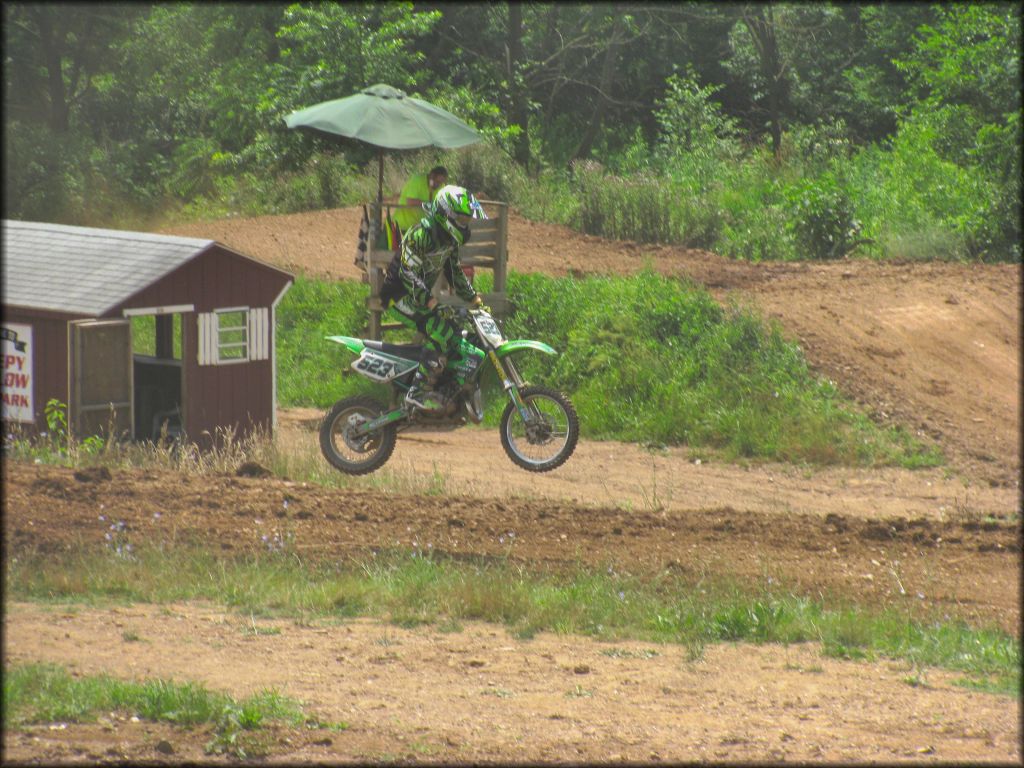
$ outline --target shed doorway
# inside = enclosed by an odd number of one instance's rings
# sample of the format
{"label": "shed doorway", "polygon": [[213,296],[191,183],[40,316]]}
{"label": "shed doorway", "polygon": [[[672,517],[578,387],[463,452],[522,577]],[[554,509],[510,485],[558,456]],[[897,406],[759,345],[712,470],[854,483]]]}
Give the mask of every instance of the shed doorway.
{"label": "shed doorway", "polygon": [[130,433],[133,417],[132,364],[130,354],[130,326],[126,320],[84,320],[69,322],[69,419],[72,430],[80,436],[107,434],[113,437]]}
{"label": "shed doorway", "polygon": [[152,314],[138,314],[128,309],[125,314],[130,314],[131,325],[134,390],[134,439],[141,441],[151,440],[157,442],[163,437],[173,439],[182,435],[184,420],[183,405],[184,399],[183,362],[183,317],[182,313]]}

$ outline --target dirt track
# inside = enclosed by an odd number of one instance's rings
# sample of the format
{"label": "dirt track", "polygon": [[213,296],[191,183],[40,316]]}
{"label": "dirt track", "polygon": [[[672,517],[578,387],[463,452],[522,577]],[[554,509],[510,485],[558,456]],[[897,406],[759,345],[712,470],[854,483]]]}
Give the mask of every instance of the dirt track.
{"label": "dirt track", "polygon": [[[256,620],[204,605],[142,606],[111,610],[57,609],[17,603],[5,614],[5,661],[53,661],[82,674],[105,672],[133,678],[187,678],[243,697],[269,685],[300,699],[323,720],[351,722],[353,729],[338,734],[285,730],[276,735],[272,753],[287,760],[315,761],[407,759],[453,761],[504,760],[660,760],[1019,760],[1019,701],[966,691],[952,684],[954,674],[927,670],[924,688],[907,685],[914,672],[906,662],[840,663],[822,657],[815,643],[790,647],[714,646],[698,662],[687,661],[685,648],[631,642],[610,644],[550,635],[517,641],[502,628],[468,624],[461,631],[403,630],[369,621],[314,623]],[[738,510],[730,508],[627,509],[521,497],[405,496],[373,490],[330,490],[274,479],[182,475],[159,471],[115,471],[108,480],[99,473],[19,464],[5,467],[5,553],[100,550],[110,521],[124,521],[129,542],[165,543],[198,540],[231,553],[264,551],[264,536],[291,535],[294,553],[307,560],[364,557],[385,550],[491,557],[560,570],[582,563],[632,575],[674,570],[697,587],[705,577],[824,598],[827,604],[889,605],[921,617],[955,614],[1013,631],[1019,620],[1020,535],[1017,524],[1007,522]],[[100,726],[73,726],[59,733],[42,727],[6,739],[6,757],[51,762],[102,756],[130,759],[195,760],[210,737],[104,718]],[[173,744],[176,759],[154,751],[160,739]]]}
{"label": "dirt track", "polygon": [[[111,478],[19,463],[4,466],[4,553],[102,547],[107,520],[123,520],[133,542],[201,540],[228,553],[260,551],[265,535],[290,533],[301,557],[334,558],[386,550],[507,558],[539,568],[572,568],[579,562],[636,575],[672,570],[695,584],[702,578],[729,579],[756,589],[778,588],[837,603],[889,606],[921,617],[954,615],[1019,633],[1021,553],[1019,478],[1019,269],[1006,266],[835,264],[745,264],[685,249],[609,243],[513,216],[510,234],[511,268],[555,274],[629,273],[645,267],[702,282],[720,298],[753,303],[801,342],[811,363],[885,422],[899,423],[937,441],[950,459],[949,470],[814,470],[778,465],[735,466],[696,460],[685,447],[652,453],[632,444],[583,441],[565,467],[539,477],[509,464],[492,430],[404,434],[388,467],[392,488],[422,489],[416,496],[369,486],[331,490],[280,480],[116,470]],[[345,720],[353,727],[339,733],[285,729],[271,734],[271,757],[289,762],[662,761],[867,761],[1020,762],[1020,702],[952,686],[957,675],[927,669],[922,686],[906,682],[917,673],[904,662],[840,662],[822,657],[818,646],[712,645],[694,662],[684,648],[631,642],[607,644],[549,634],[518,641],[500,627],[466,623],[460,631],[406,630],[368,620],[311,624],[252,619],[201,604],[99,610],[5,605],[5,663],[50,660],[84,673],[191,680],[241,696],[274,685],[326,720]],[[306,273],[358,280],[352,261],[358,212],[347,210],[191,224],[173,232],[216,239],[248,254]],[[209,735],[113,718],[96,724],[5,734],[4,759],[50,763],[106,760],[203,761]],[[315,451],[316,410],[282,411],[278,439],[295,451]],[[421,493],[433,475],[442,479],[444,495]],[[155,750],[165,739],[173,753]]]}

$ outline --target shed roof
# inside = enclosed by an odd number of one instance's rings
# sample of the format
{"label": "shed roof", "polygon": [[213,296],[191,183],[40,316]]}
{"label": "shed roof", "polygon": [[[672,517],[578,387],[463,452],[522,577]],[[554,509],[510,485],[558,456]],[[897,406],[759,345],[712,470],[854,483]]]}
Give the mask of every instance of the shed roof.
{"label": "shed roof", "polygon": [[5,306],[29,307],[59,312],[98,316],[214,245],[215,241],[166,235],[11,220],[3,220],[3,280],[2,299]]}

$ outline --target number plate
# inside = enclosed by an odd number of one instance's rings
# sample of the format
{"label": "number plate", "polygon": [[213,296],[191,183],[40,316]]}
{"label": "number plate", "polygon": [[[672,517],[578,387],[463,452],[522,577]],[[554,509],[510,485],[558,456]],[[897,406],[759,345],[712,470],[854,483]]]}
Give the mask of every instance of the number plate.
{"label": "number plate", "polygon": [[474,316],[474,319],[481,336],[494,347],[500,346],[505,340],[501,331],[498,326],[491,317],[483,313],[479,313]]}
{"label": "number plate", "polygon": [[417,363],[368,349],[364,349],[358,359],[352,363],[351,367],[359,373],[373,380],[380,382],[387,382],[415,368]]}

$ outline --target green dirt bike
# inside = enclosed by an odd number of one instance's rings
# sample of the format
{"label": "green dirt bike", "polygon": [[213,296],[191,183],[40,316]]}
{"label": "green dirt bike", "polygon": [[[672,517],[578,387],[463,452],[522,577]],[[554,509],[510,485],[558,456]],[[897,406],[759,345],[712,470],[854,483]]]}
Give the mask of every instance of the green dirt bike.
{"label": "green dirt bike", "polygon": [[451,428],[483,421],[484,411],[480,384],[485,360],[492,362],[509,401],[501,417],[500,434],[504,450],[513,462],[527,471],[546,472],[563,464],[575,450],[579,433],[579,421],[573,405],[565,395],[548,387],[527,385],[522,379],[510,355],[529,348],[553,355],[558,353],[544,342],[528,340],[507,340],[492,315],[484,309],[460,308],[455,313],[456,323],[463,326],[457,352],[450,357],[435,389],[444,397],[442,409],[428,412],[403,403],[416,373],[423,347],[343,336],[326,336],[359,356],[350,366],[358,373],[390,388],[390,406],[369,395],[353,396],[338,401],[325,416],[319,432],[321,450],[330,465],[353,476],[372,472],[384,465],[395,448],[398,433],[417,425]]}

